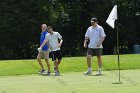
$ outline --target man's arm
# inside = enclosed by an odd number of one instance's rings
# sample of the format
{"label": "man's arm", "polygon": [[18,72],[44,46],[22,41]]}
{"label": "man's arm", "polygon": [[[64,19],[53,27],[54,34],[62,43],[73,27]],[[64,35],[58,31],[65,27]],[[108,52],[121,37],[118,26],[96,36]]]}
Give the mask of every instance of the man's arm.
{"label": "man's arm", "polygon": [[41,51],[44,46],[48,41],[46,38],[44,41],[38,49],[38,51]]}
{"label": "man's arm", "polygon": [[60,32],[57,32],[57,37],[60,41],[58,45],[58,47],[62,47],[61,46],[63,42],[62,36],[58,33]]}
{"label": "man's arm", "polygon": [[58,45],[60,48],[63,42],[63,39],[61,37],[60,42]]}
{"label": "man's arm", "polygon": [[101,40],[100,38],[98,45],[97,43],[97,47],[100,47],[103,42],[105,39],[105,37],[101,37]]}
{"label": "man's arm", "polygon": [[100,47],[104,40],[106,36],[103,28],[101,26],[100,30],[101,32],[100,33],[101,37],[97,45],[97,47]]}
{"label": "man's arm", "polygon": [[84,43],[84,47],[87,48],[88,37],[85,37]]}

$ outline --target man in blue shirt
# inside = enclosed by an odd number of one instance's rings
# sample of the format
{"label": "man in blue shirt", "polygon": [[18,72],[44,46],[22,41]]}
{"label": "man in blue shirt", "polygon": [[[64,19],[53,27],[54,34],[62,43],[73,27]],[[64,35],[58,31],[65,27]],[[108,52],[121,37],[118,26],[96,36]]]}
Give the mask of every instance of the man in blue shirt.
{"label": "man in blue shirt", "polygon": [[54,71],[55,69],[55,76],[60,76],[60,73],[58,67],[60,65],[62,58],[61,52],[60,49],[63,42],[62,36],[57,32],[54,32],[52,27],[50,26],[48,26],[48,32],[49,32],[46,36],[46,38],[42,44],[38,49],[40,51],[41,51],[46,43],[49,43],[49,46],[52,52],[52,58],[54,62],[55,67]]}
{"label": "man in blue shirt", "polygon": [[[41,67],[41,71],[39,71],[39,74],[42,75],[50,75],[50,64],[48,60],[49,58],[49,48],[47,44],[45,45],[44,46],[41,51],[38,52],[37,59],[38,62]],[[45,38],[48,33],[46,29],[47,29],[47,25],[46,24],[42,24],[41,27],[42,32],[41,33],[40,41],[40,45],[44,42]],[[44,58],[48,68],[48,71],[46,71],[41,60],[41,58]]]}

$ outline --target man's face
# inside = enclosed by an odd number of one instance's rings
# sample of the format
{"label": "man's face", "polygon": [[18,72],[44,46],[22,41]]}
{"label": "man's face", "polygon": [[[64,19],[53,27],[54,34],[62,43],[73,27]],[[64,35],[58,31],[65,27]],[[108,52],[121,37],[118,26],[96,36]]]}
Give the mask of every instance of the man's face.
{"label": "man's face", "polygon": [[45,24],[44,23],[41,27],[42,31],[45,31],[47,29],[47,25]]}
{"label": "man's face", "polygon": [[97,23],[95,22],[91,22],[91,25],[95,25]]}
{"label": "man's face", "polygon": [[52,32],[52,28],[48,28],[48,32],[51,33]]}

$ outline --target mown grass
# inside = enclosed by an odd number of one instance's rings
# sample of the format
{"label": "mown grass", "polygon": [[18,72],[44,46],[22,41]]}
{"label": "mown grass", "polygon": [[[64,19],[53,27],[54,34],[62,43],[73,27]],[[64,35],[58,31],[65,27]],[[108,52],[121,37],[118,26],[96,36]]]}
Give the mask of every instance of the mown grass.
{"label": "mown grass", "polygon": [[[31,60],[1,60],[0,63],[0,76],[4,76],[19,75],[32,74],[36,74],[40,69],[40,68],[35,58]],[[64,57],[60,66],[60,69],[61,73],[72,72],[81,72],[86,70],[87,68],[86,61],[86,57]],[[121,69],[124,70],[136,69],[140,69],[140,54],[131,54],[127,55],[120,55],[120,61]],[[102,55],[103,65],[103,70],[117,70],[118,68],[118,62],[117,55],[104,55],[103,57]],[[97,59],[95,56],[92,61],[93,62],[92,66],[93,70],[97,70]],[[50,58],[51,68],[53,71],[53,63]]]}
{"label": "mown grass", "polygon": [[140,82],[139,80],[140,74],[137,74],[140,72],[139,68],[138,70],[125,70],[121,71],[121,80],[122,84],[119,84],[118,81],[118,74],[117,76],[118,71],[115,70],[111,71],[104,71],[104,75],[100,76],[97,76],[95,75],[96,71],[93,71],[93,75],[89,76],[82,75],[84,74],[80,72],[74,72],[62,73],[61,76],[57,77],[56,78],[53,74],[50,76],[32,75],[8,76],[1,76],[0,79],[0,93],[113,93],[139,93],[140,91]]}

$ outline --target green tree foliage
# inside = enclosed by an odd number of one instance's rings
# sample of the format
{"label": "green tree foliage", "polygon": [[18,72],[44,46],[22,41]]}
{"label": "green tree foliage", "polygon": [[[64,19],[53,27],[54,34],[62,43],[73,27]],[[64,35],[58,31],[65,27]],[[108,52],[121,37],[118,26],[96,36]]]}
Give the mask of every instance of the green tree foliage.
{"label": "green tree foliage", "polygon": [[136,44],[140,44],[140,30],[139,32],[140,26],[140,1],[138,0],[35,0],[0,0],[0,59],[13,59],[18,58],[22,59],[27,58],[35,58],[37,53],[37,52],[36,48],[39,47],[40,28],[40,24],[45,23],[53,26],[54,30],[60,32],[60,34],[62,34],[64,41],[62,48],[63,55],[66,56],[73,56],[84,55],[86,51],[83,47],[84,35],[87,29],[90,25],[90,19],[93,17],[97,17],[99,22],[99,24],[103,26],[107,35],[105,42],[103,43],[104,47],[104,54],[113,54],[114,48],[116,45],[116,32],[112,28],[108,26],[105,22],[110,12],[114,5],[115,4],[119,5],[118,6],[118,13],[119,18],[118,20],[119,24],[120,48],[121,53],[132,53],[133,51],[133,45]]}

